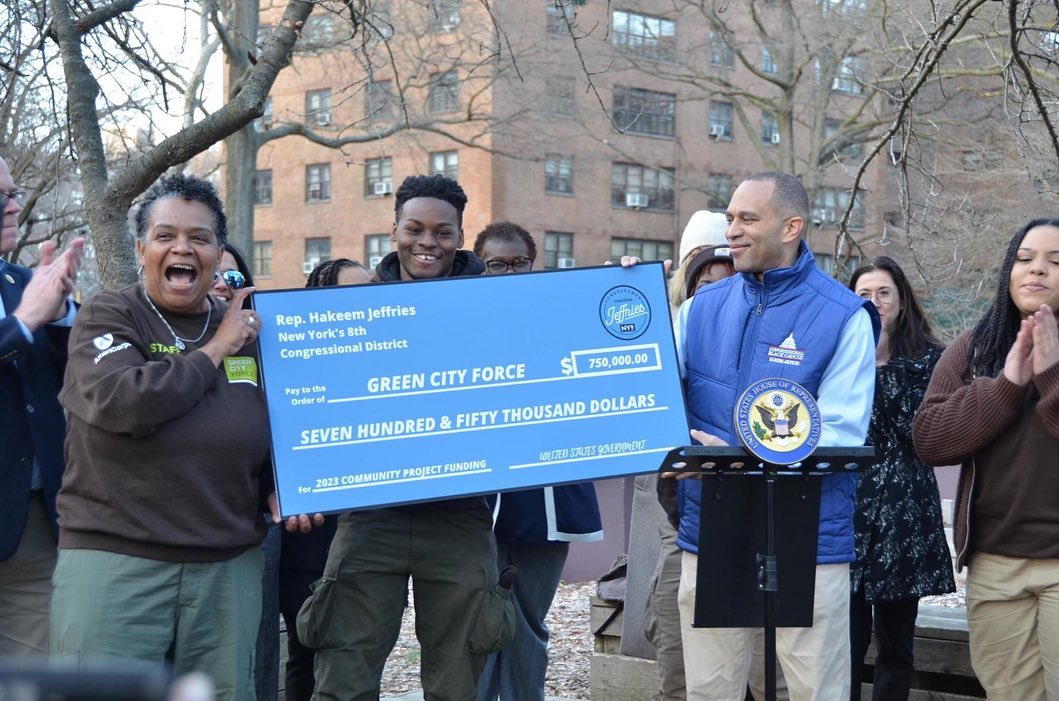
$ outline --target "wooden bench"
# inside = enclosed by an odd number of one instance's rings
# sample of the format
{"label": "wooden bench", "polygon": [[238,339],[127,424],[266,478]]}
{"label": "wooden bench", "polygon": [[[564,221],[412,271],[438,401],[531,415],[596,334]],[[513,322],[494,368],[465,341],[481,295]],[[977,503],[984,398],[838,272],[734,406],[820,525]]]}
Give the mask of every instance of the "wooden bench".
{"label": "wooden bench", "polygon": [[[970,665],[965,609],[922,604],[919,609],[914,646],[916,672],[913,678],[911,699],[915,701],[962,701],[985,698],[985,693],[975,677]],[[606,698],[618,701],[654,701],[659,699],[657,670],[655,661],[619,654],[622,620],[621,604],[591,597],[590,623],[594,636],[594,651],[592,655],[590,688],[592,698]],[[863,679],[872,679],[874,668],[875,650],[873,644],[866,657]],[[871,684],[862,685],[862,699],[871,700]]]}

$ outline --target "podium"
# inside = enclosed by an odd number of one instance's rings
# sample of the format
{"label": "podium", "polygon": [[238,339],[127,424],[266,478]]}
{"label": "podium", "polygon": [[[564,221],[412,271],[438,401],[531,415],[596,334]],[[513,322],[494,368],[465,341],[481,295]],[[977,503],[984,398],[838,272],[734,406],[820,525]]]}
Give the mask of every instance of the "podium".
{"label": "podium", "polygon": [[873,462],[874,447],[818,448],[808,457],[788,466],[765,462],[741,447],[691,446],[670,450],[659,469],[664,472],[696,472],[702,475],[698,574],[693,627],[765,628],[766,699],[775,700],[776,627],[812,627],[821,482],[825,476],[858,472]]}

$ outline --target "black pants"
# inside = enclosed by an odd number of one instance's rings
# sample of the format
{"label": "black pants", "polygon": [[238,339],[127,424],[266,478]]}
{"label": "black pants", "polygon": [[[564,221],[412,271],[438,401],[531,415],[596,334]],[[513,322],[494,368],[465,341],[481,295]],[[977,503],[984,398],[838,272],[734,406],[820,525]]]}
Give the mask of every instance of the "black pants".
{"label": "black pants", "polygon": [[285,694],[287,701],[310,701],[315,685],[314,667],[315,657],[315,650],[307,647],[302,644],[297,635],[296,624],[297,609],[281,611],[286,624],[287,636],[288,657],[285,670]]}
{"label": "black pants", "polygon": [[851,701],[860,701],[863,664],[871,640],[874,618],[874,627],[877,654],[874,669],[872,701],[908,701],[913,670],[913,643],[919,598],[893,602],[877,603],[873,605],[866,602],[862,592],[856,592],[851,595],[850,623],[851,627]]}

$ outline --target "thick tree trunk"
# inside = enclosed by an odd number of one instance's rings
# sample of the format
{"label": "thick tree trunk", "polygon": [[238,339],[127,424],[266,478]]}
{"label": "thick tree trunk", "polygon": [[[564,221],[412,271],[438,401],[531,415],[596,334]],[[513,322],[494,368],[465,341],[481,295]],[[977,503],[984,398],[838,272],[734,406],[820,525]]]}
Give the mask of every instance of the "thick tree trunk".
{"label": "thick tree trunk", "polygon": [[[258,141],[256,132],[251,124],[229,136],[224,142],[225,158],[225,201],[229,232],[229,240],[249,261],[253,254],[253,240],[256,161]],[[230,24],[233,29],[231,34],[236,50],[227,55],[227,83],[230,96],[236,94],[250,67],[248,55],[258,53],[253,41],[257,37],[259,26],[259,5],[257,0],[235,0],[231,7]]]}
{"label": "thick tree trunk", "polygon": [[225,203],[228,220],[229,240],[249,261],[253,253],[253,241],[257,143],[256,133],[252,126],[247,126],[225,139]]}
{"label": "thick tree trunk", "polygon": [[[247,66],[236,83],[231,84],[229,101],[215,112],[166,139],[120,169],[108,173],[100,125],[95,106],[99,86],[82,53],[83,35],[133,8],[140,0],[116,0],[82,17],[73,17],[71,4],[66,0],[48,0],[52,15],[52,28],[62,61],[66,84],[69,126],[80,170],[88,221],[97,258],[101,285],[106,288],[122,287],[136,278],[136,266],[131,233],[126,228],[126,214],[133,200],[169,167],[187,160],[233,134],[247,131],[252,120],[261,114],[264,101],[280,70],[288,65],[297,35],[313,7],[309,0],[287,0],[284,14],[266,47],[259,51],[251,47],[257,58],[253,66]],[[257,30],[257,0],[238,0],[237,4],[253,24],[254,30],[243,36],[254,37]],[[253,165],[249,170],[251,216],[253,203]],[[248,43],[239,40],[237,44],[245,57]]]}

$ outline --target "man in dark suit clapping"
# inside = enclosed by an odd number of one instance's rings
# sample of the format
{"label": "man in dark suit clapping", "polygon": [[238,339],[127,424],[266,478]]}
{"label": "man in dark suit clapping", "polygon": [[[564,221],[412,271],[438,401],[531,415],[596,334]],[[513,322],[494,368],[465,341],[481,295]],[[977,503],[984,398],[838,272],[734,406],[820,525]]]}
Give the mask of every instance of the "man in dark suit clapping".
{"label": "man in dark suit clapping", "polygon": [[[62,480],[65,418],[57,398],[66,364],[68,335],[77,308],[69,299],[81,262],[85,240],[78,238],[59,256],[52,241],[43,245],[40,263],[34,271],[0,260],[0,447],[0,579],[0,655],[47,655],[52,572],[55,566],[57,541],[55,499]],[[16,187],[6,162],[0,157],[0,254],[7,254],[16,248],[18,218],[24,195]]]}

